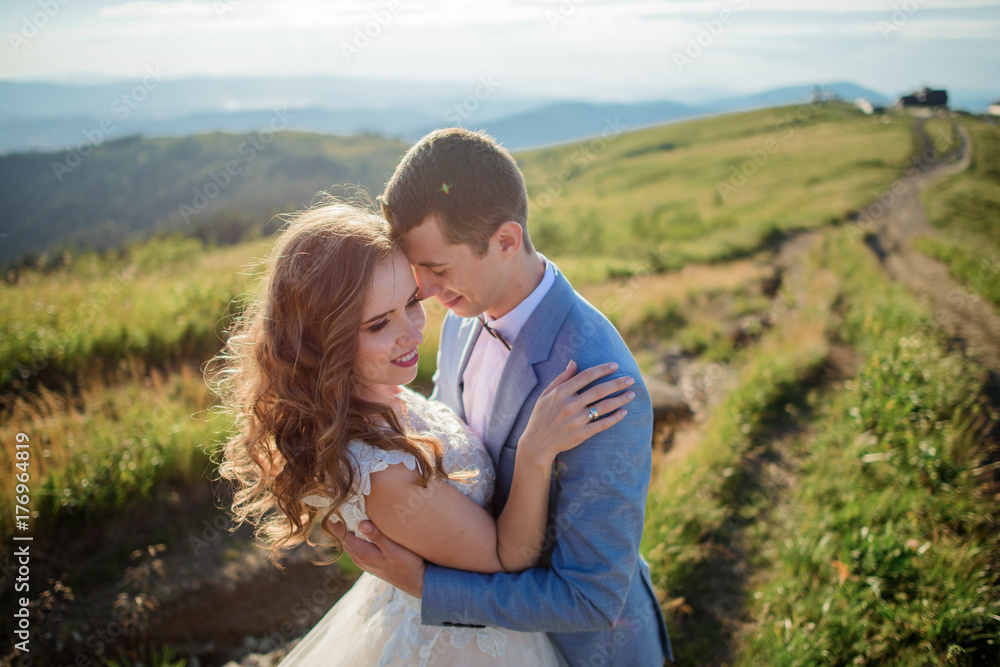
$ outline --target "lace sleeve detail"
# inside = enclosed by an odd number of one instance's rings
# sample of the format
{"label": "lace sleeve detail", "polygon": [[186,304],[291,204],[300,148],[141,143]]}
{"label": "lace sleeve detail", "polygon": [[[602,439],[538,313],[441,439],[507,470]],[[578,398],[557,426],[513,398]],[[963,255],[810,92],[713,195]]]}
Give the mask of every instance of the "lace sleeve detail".
{"label": "lace sleeve detail", "polygon": [[[360,441],[353,441],[348,444],[349,459],[354,470],[355,478],[355,487],[353,492],[340,508],[346,527],[363,539],[368,539],[357,530],[361,522],[369,518],[366,511],[365,496],[371,492],[371,474],[387,469],[391,465],[402,463],[410,470],[417,470],[417,462],[414,456],[408,453],[396,450],[388,451],[377,448]],[[303,497],[303,501],[321,509],[329,507],[331,501],[327,498],[314,495]]]}
{"label": "lace sleeve detail", "polygon": [[391,465],[402,463],[411,471],[417,469],[417,462],[414,456],[406,452],[396,450],[386,451],[359,441],[353,441],[348,444],[348,451],[351,456],[356,475],[357,492],[367,496],[370,492],[370,480],[371,474],[384,470]]}

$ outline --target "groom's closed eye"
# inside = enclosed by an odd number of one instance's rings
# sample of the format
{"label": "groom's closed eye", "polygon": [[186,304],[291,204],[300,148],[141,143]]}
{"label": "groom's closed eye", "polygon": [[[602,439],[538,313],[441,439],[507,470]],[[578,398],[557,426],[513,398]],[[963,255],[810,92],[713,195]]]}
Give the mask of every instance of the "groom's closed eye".
{"label": "groom's closed eye", "polygon": [[442,263],[431,262],[422,262],[416,266],[425,268],[436,276],[441,277],[447,272],[449,267]]}

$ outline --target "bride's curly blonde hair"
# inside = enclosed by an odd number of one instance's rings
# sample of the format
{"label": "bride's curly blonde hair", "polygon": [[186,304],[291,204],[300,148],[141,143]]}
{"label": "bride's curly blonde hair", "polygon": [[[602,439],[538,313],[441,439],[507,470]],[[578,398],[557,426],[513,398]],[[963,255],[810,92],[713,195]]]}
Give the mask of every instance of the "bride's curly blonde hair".
{"label": "bride's curly blonde hair", "polygon": [[[207,375],[235,422],[236,435],[223,445],[220,475],[236,484],[232,513],[237,525],[250,521],[275,559],[284,551],[308,539],[317,518],[322,515],[322,527],[338,554],[342,544],[326,523],[331,516],[343,521],[339,509],[353,491],[354,476],[346,445],[355,438],[385,450],[402,450],[416,457],[422,485],[437,471],[443,472],[441,443],[434,438],[407,433],[390,407],[358,398],[353,368],[363,316],[376,265],[396,252],[387,222],[376,214],[342,203],[328,203],[292,216],[272,249],[259,292],[236,324],[222,352],[214,359]],[[325,512],[303,501],[309,494],[330,498],[331,506]]]}

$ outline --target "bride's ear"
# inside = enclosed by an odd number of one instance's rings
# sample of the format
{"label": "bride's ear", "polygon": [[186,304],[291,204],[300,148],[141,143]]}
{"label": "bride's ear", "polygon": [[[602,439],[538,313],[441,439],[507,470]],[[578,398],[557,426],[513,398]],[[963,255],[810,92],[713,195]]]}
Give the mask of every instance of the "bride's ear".
{"label": "bride's ear", "polygon": [[515,256],[522,249],[523,235],[523,229],[516,221],[508,221],[501,224],[495,232],[494,237],[498,243],[501,256],[505,259]]}

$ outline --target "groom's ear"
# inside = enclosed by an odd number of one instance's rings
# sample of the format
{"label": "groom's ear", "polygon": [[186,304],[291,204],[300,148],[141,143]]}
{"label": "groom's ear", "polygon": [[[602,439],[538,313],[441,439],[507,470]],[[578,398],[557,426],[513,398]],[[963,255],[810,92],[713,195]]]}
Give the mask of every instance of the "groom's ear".
{"label": "groom's ear", "polygon": [[508,221],[501,224],[496,231],[493,238],[498,242],[501,256],[505,259],[515,256],[522,249],[523,233],[523,229],[516,221]]}

